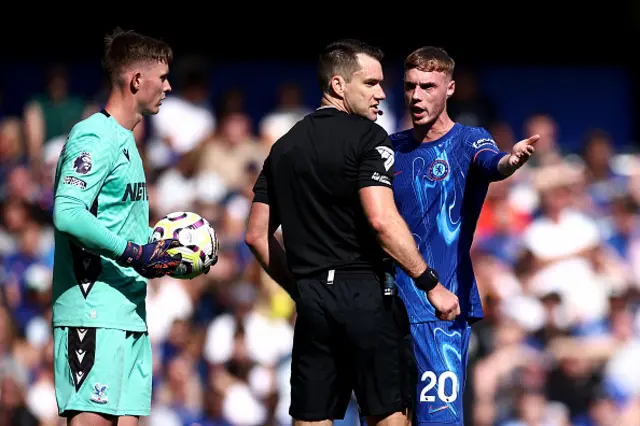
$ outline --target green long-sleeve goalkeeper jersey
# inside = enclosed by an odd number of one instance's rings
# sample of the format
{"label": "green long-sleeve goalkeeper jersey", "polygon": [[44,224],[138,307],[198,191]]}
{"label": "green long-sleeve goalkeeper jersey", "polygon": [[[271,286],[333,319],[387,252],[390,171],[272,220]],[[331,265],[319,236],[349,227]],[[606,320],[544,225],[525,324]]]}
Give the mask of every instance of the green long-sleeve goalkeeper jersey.
{"label": "green long-sleeve goalkeeper jersey", "polygon": [[143,245],[149,238],[149,209],[145,173],[132,131],[124,128],[106,112],[101,111],[76,124],[70,133],[59,158],[54,185],[55,197],[54,206],[55,248],[53,284],[53,326],[62,326],[114,328],[133,331],[146,331],[146,315],[145,304],[147,280],[133,269],[120,267],[115,261],[123,252],[129,240]]}

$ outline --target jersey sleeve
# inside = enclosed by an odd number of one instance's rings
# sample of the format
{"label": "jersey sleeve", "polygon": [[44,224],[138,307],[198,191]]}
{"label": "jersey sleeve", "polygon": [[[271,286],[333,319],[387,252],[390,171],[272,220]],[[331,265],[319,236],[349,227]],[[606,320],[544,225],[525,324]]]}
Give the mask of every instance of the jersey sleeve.
{"label": "jersey sleeve", "polygon": [[473,133],[470,141],[471,145],[471,149],[472,163],[474,168],[489,181],[498,181],[505,177],[498,171],[498,164],[502,157],[508,153],[500,151],[491,134],[485,129],[480,128]]}
{"label": "jersey sleeve", "polygon": [[68,197],[61,197],[56,200],[54,207],[53,218],[56,229],[70,236],[84,248],[92,253],[105,256],[112,259],[117,259],[124,251],[127,245],[127,240],[106,228],[90,211],[85,208],[82,201]]}
{"label": "jersey sleeve", "polygon": [[59,180],[55,193],[55,197],[66,197],[81,201],[87,209],[91,208],[103,184],[113,169],[116,157],[115,150],[109,142],[101,140],[95,133],[82,133],[70,136],[66,142],[59,159]]}
{"label": "jersey sleeve", "polygon": [[269,157],[267,157],[265,161],[262,169],[253,187],[254,197],[252,202],[258,202],[266,204],[269,204],[268,181],[267,177],[269,162]]}
{"label": "jersey sleeve", "polygon": [[392,142],[385,130],[381,127],[372,123],[370,129],[364,134],[360,144],[360,160],[358,166],[357,183],[358,189],[370,186],[384,186],[391,187],[394,176],[394,165],[395,157]]}

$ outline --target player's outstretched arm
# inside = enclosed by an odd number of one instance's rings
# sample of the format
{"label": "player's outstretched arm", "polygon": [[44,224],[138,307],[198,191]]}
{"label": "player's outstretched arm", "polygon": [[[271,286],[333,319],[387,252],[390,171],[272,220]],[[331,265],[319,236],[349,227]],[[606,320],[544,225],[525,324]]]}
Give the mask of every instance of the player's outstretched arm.
{"label": "player's outstretched arm", "polygon": [[498,164],[498,169],[503,176],[507,177],[511,175],[526,163],[535,151],[535,144],[540,138],[540,136],[536,134],[515,144],[512,149],[512,151],[509,155],[503,156]]}
{"label": "player's outstretched arm", "polygon": [[535,151],[535,143],[539,140],[540,136],[536,135],[521,141],[514,145],[511,152],[501,152],[490,134],[483,130],[479,138],[473,142],[473,162],[475,166],[489,182],[493,182],[502,180],[510,176],[527,162]]}

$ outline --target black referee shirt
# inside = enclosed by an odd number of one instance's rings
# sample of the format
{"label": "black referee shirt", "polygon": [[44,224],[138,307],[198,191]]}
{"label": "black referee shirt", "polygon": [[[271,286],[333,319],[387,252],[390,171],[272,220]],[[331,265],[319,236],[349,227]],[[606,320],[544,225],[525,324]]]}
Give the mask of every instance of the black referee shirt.
{"label": "black referee shirt", "polygon": [[330,269],[378,269],[383,258],[388,257],[381,248],[364,214],[358,192],[362,187],[378,185],[391,187],[394,174],[394,158],[392,144],[385,130],[373,122],[359,116],[348,114],[332,107],[323,107],[306,116],[273,145],[254,187],[254,202],[268,203],[271,207],[271,215],[275,214],[282,227],[283,239],[289,265],[295,277],[312,275]]}

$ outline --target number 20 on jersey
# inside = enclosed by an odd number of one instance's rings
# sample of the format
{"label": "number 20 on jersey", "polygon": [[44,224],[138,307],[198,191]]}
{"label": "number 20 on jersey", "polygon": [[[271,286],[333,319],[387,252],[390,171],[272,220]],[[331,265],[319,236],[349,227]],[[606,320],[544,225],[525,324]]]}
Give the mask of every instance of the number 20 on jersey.
{"label": "number 20 on jersey", "polygon": [[[450,403],[456,400],[458,396],[458,379],[455,373],[451,371],[446,371],[437,376],[435,372],[431,371],[425,371],[421,377],[421,381],[426,383],[426,384],[420,393],[420,402],[434,402],[437,394],[438,399],[446,403]],[[433,395],[431,391],[437,385],[436,395]]]}

